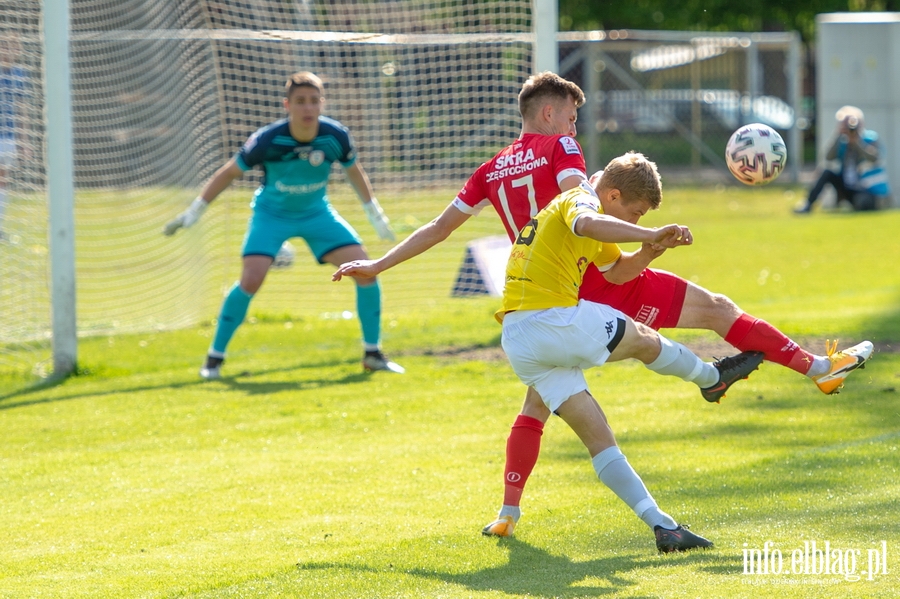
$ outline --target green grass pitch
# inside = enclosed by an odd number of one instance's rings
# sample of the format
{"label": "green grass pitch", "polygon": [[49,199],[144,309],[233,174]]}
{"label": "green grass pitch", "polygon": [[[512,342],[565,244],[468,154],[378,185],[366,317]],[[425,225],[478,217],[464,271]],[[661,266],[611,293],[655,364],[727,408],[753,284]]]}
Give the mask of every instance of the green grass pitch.
{"label": "green grass pitch", "polygon": [[[405,376],[361,373],[357,322],[308,313],[272,314],[262,302],[232,343],[224,380],[201,383],[196,374],[213,328],[208,324],[174,331],[85,338],[78,349],[81,374],[58,384],[0,392],[0,597],[291,598],[433,598],[895,597],[900,569],[897,517],[900,459],[900,270],[900,213],[791,215],[799,188],[668,189],[662,209],[646,218],[648,225],[674,221],[691,226],[696,244],[667,252],[657,263],[732,299],[821,353],[825,338],[840,338],[843,346],[868,337],[878,348],[868,367],[850,376],[842,394],[824,397],[806,378],[770,363],[733,388],[719,406],[705,403],[691,384],[653,374],[631,360],[591,371],[588,377],[624,452],[665,511],[716,542],[714,550],[658,556],[650,532],[595,476],[584,448],[562,422],[552,418],[544,433],[541,458],[527,488],[516,539],[496,541],[479,534],[500,507],[505,440],[524,391],[498,352],[499,328],[491,317],[498,300],[435,298],[416,307],[391,305],[390,298],[442,265],[427,255],[385,274],[385,351],[408,369]],[[706,332],[668,331],[709,359],[729,350]],[[801,561],[813,542],[834,552],[827,574]],[[774,570],[777,549],[783,573],[747,573],[746,556],[756,550]],[[430,198],[415,209],[418,223],[442,210],[453,191]],[[330,268],[311,270],[322,292],[353,293],[329,280]],[[445,251],[461,258],[465,234],[461,230]],[[800,573],[790,572],[794,556],[801,555]]]}

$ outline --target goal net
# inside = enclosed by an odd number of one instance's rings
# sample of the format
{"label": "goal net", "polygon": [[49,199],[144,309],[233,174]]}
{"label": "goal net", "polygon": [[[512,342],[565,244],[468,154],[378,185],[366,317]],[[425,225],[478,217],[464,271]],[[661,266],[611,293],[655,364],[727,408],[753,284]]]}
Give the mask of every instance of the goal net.
{"label": "goal net", "polygon": [[[349,127],[380,201],[401,238],[442,210],[477,166],[519,133],[516,95],[532,67],[531,0],[256,0],[252,2],[197,0],[70,0],[78,328],[80,336],[176,328],[215,318],[224,291],[240,274],[239,250],[258,173],[249,173],[211,206],[197,226],[166,239],[161,226],[187,206],[205,180],[238,149],[251,132],[285,115],[281,103],[285,77],[298,70],[314,71],[325,81],[325,113]],[[43,109],[43,65],[55,58],[42,55],[40,2],[13,0],[0,3],[0,48],[4,162],[0,176],[3,192],[0,250],[0,380],[32,377],[48,367],[50,326],[45,175]],[[353,308],[353,286],[330,283],[330,268],[317,266],[302,246],[292,268],[271,273],[250,311],[312,318]],[[450,294],[467,240],[502,232],[495,217],[473,219],[452,248],[434,253],[442,266],[424,260],[418,274],[409,266],[405,276],[384,277],[385,312],[401,311]],[[382,255],[392,244],[378,241],[340,170],[335,168],[329,192],[332,202],[361,234],[371,255]]]}

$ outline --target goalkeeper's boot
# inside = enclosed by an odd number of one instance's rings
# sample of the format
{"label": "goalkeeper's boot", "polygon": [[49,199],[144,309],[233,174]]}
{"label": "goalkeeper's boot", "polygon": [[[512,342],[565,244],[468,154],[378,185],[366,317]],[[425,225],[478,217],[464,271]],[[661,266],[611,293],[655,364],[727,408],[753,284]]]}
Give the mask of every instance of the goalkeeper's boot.
{"label": "goalkeeper's boot", "polygon": [[207,380],[212,380],[221,378],[221,368],[224,362],[224,358],[211,356],[207,356],[206,360],[199,372],[201,377]]}
{"label": "goalkeeper's boot", "polygon": [[709,548],[713,546],[712,542],[702,537],[691,532],[687,526],[679,525],[676,529],[672,530],[666,529],[659,526],[654,527],[657,550],[662,553],[681,552],[697,548]]}
{"label": "goalkeeper's boot", "polygon": [[829,371],[821,375],[811,377],[823,394],[838,394],[844,382],[849,373],[859,368],[863,368],[873,353],[874,347],[870,341],[864,341],[854,346],[840,351],[836,351],[837,341],[831,342],[827,341],[826,346],[827,355],[831,363]]}
{"label": "goalkeeper's boot", "polygon": [[508,515],[500,517],[496,520],[483,528],[482,533],[485,536],[508,537],[512,537],[516,523],[512,516]]}
{"label": "goalkeeper's boot", "polygon": [[763,361],[765,355],[761,352],[749,351],[716,361],[713,365],[719,373],[719,380],[716,385],[700,390],[703,398],[712,403],[720,403],[721,398],[725,396],[726,391],[737,381],[748,377],[750,373],[756,370]]}
{"label": "goalkeeper's boot", "polygon": [[379,371],[387,371],[400,374],[405,372],[404,368],[392,361],[386,358],[380,350],[366,351],[363,357],[362,363],[364,370],[368,372]]}

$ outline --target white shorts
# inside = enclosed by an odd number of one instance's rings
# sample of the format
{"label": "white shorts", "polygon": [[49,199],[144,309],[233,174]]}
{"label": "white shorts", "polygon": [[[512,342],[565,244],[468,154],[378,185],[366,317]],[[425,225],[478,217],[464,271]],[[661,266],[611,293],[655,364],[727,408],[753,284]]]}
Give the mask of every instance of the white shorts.
{"label": "white shorts", "polygon": [[554,412],[572,395],[588,389],[582,369],[603,365],[624,335],[627,317],[621,312],[606,305],[580,300],[577,306],[533,311],[518,311],[507,314],[504,319],[501,343],[515,372],[522,382],[536,389],[549,409]]}

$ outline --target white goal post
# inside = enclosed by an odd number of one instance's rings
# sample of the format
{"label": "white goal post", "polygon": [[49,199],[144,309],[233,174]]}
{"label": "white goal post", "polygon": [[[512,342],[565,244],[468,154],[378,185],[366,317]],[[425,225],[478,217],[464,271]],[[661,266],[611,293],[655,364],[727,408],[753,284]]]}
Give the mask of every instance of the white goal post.
{"label": "white goal post", "polygon": [[76,299],[74,189],[69,47],[69,0],[43,0],[43,34],[45,63],[44,82],[46,105],[47,187],[49,213],[50,286],[52,313],[52,348],[54,376],[63,376],[71,373],[77,365],[77,332]]}

